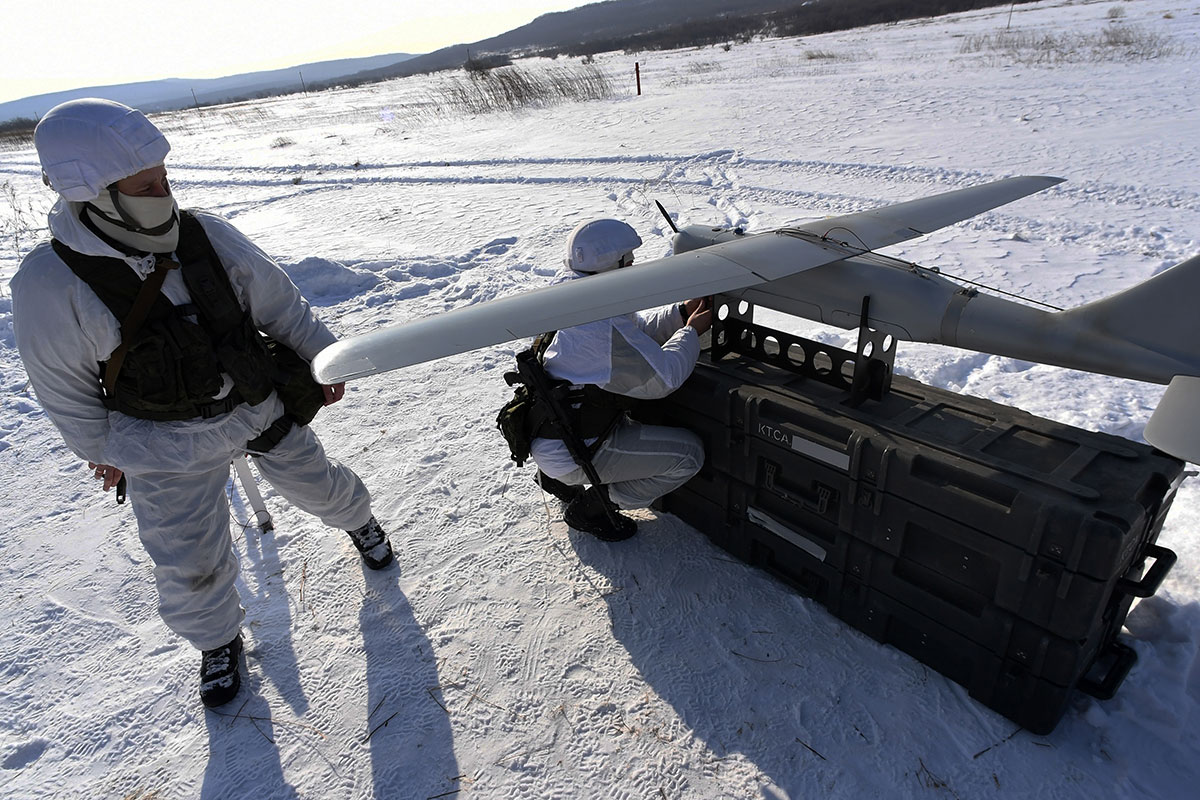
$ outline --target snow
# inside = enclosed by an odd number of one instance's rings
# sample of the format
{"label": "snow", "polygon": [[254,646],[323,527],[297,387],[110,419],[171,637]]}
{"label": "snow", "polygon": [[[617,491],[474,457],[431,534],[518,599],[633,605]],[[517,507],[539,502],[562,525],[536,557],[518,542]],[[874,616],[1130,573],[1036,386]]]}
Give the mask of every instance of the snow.
{"label": "snow", "polygon": [[[13,343],[8,289],[0,291],[0,456],[5,527],[0,556],[0,793],[9,798],[524,798],[1195,797],[1200,779],[1200,542],[1200,482],[1185,480],[1159,541],[1180,556],[1158,596],[1136,603],[1125,631],[1140,660],[1112,701],[1078,695],[1054,733],[1035,737],[970,699],[965,690],[896,650],[872,641],[764,573],[737,562],[674,517],[643,511],[639,537],[613,546],[567,530],[559,512],[509,460],[493,421],[519,341],[356,382],[314,424],[328,450],[362,475],[396,547],[399,570],[368,574],[345,536],[298,512],[261,484],[276,530],[262,534],[240,492],[231,487],[233,542],[240,556],[249,673],[238,700],[217,712],[204,711],[196,695],[199,657],[158,621],[151,572],[130,511],[99,492],[87,469],[62,444],[31,391]],[[964,38],[1005,28],[1009,7],[794,40],[596,58],[622,86],[615,99],[479,117],[405,113],[413,98],[434,96],[443,75],[159,118],[174,144],[168,166],[181,202],[223,213],[280,261],[338,335],[352,335],[547,284],[559,264],[565,235],[582,220],[617,215],[640,230],[643,260],[668,253],[669,231],[652,203],[657,198],[684,222],[762,228],[937,193],[1015,174],[1061,175],[1069,182],[886,252],[1066,309],[1129,287],[1200,251],[1199,12],[1185,0],[1047,1],[1013,8],[1013,29],[1095,34],[1122,8],[1125,22],[1170,37],[1180,52],[1154,60],[1026,66],[990,52],[960,53]],[[1163,388],[935,346],[902,345],[897,362],[902,374],[1076,425],[1138,440]],[[0,152],[0,175],[21,203],[50,206],[31,151]],[[33,238],[0,249],[4,285]],[[794,329],[845,344],[853,334],[795,321]],[[633,61],[640,64],[644,95],[633,95]]]}

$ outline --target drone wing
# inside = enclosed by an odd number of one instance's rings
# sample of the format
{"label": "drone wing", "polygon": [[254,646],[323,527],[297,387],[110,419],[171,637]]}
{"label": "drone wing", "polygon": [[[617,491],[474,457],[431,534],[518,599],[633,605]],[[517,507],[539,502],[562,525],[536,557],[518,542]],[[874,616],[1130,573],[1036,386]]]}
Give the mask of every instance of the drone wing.
{"label": "drone wing", "polygon": [[812,221],[799,226],[798,230],[833,239],[869,251],[911,239],[964,220],[1062,182],[1062,178],[1043,176],[1020,176],[858,213]]}
{"label": "drone wing", "polygon": [[1062,179],[1031,176],[1017,177],[869,211],[812,222],[801,227],[748,236],[618,270],[577,279],[344,339],[323,350],[313,361],[313,375],[321,384],[332,384],[622,314],[692,298],[736,291],[919,236],[1058,183]]}

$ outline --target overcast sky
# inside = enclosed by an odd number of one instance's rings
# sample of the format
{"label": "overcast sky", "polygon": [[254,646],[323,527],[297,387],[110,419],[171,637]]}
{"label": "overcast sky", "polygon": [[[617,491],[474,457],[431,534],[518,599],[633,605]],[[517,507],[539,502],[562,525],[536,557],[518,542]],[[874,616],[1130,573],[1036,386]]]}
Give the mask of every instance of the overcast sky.
{"label": "overcast sky", "polygon": [[0,18],[0,102],[61,90],[169,78],[209,78],[347,57],[407,52],[421,54],[454,44],[477,41],[518,27],[545,13],[579,7],[590,0],[306,0],[203,0],[196,2],[133,0],[2,0]]}

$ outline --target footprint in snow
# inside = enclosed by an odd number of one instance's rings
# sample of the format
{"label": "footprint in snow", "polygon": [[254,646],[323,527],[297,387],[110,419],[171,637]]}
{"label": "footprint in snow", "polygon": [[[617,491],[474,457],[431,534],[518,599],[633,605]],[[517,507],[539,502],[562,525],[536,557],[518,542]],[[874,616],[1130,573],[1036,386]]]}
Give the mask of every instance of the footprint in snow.
{"label": "footprint in snow", "polygon": [[42,410],[38,404],[20,397],[15,401],[14,405],[18,413],[30,415],[40,414]]}
{"label": "footprint in snow", "polygon": [[418,262],[411,263],[406,269],[399,270],[401,274],[406,273],[412,276],[427,278],[440,278],[447,277],[455,273],[458,270],[455,264],[443,261],[426,263]]}
{"label": "footprint in snow", "polygon": [[390,296],[396,300],[407,300],[425,296],[438,289],[444,288],[448,283],[445,281],[435,281],[431,282],[417,281],[411,284],[407,284]]}
{"label": "footprint in snow", "polygon": [[972,354],[953,359],[940,365],[920,379],[934,386],[951,387],[964,387],[972,375],[985,366],[992,357],[985,354]]}
{"label": "footprint in snow", "polygon": [[311,257],[290,265],[283,265],[285,270],[309,302],[315,306],[331,305],[349,298],[358,296],[375,287],[379,282],[379,277],[372,272],[353,268],[341,263],[316,257]]}
{"label": "footprint in snow", "polygon": [[35,740],[18,745],[0,761],[0,768],[7,770],[20,770],[37,761],[49,747],[49,742],[42,740]]}
{"label": "footprint in snow", "polygon": [[490,255],[502,255],[508,252],[517,241],[517,237],[506,237],[496,239],[483,246],[478,252]]}

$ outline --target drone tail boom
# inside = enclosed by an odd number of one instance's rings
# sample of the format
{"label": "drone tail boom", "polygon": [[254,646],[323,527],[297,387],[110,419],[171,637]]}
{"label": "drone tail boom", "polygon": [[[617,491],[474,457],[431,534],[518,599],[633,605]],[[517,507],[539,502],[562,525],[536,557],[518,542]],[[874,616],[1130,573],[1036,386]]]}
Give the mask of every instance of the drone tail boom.
{"label": "drone tail boom", "polygon": [[1099,358],[1103,365],[1093,364],[1094,371],[1168,384],[1165,394],[1143,430],[1146,440],[1164,452],[1200,464],[1200,315],[1195,311],[1195,298],[1200,295],[1200,254],[1119,293],[1059,314],[1048,315],[1054,320],[1038,329],[1038,344],[1048,352],[1057,344],[1074,352],[1077,358]]}
{"label": "drone tail boom", "polygon": [[1140,347],[1196,367],[1194,374],[1200,375],[1200,315],[1195,310],[1196,298],[1200,296],[1200,254],[1174,266],[1137,285],[1116,294],[1062,313],[1062,317],[1081,329],[1093,330],[1108,336],[1126,340]]}
{"label": "drone tail boom", "polygon": [[1166,356],[1179,364],[1162,399],[1147,424],[1144,434],[1147,441],[1165,451],[1194,463],[1200,462],[1200,318],[1195,309],[1195,300],[1200,294],[1200,254],[1178,264],[1123,292],[1064,313],[1081,325],[1094,327],[1110,336],[1124,338],[1147,351]]}

